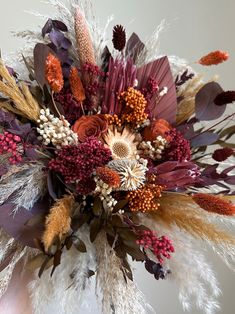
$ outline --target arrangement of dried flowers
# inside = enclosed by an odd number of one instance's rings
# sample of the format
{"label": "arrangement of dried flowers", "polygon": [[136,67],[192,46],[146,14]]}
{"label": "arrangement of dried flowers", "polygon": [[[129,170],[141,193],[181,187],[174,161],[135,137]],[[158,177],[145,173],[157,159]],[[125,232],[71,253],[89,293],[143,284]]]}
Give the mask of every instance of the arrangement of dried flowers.
{"label": "arrangement of dried flowers", "polygon": [[[19,262],[40,275],[31,282],[31,296],[35,313],[46,313],[40,293],[47,294],[45,304],[50,304],[50,293],[54,290],[52,299],[64,307],[59,313],[76,313],[77,304],[68,310],[65,293],[77,296],[82,293],[91,276],[95,276],[102,295],[102,312],[121,314],[145,313],[146,305],[142,295],[135,287],[129,262],[131,258],[144,264],[147,271],[157,279],[173,278],[178,282],[181,300],[185,309],[189,309],[191,300],[195,300],[195,305],[209,313],[214,313],[217,307],[216,298],[219,290],[213,272],[198,249],[204,242],[220,255],[227,265],[233,268],[235,259],[235,237],[218,226],[217,222],[228,223],[235,214],[235,206],[232,202],[234,195],[235,176],[231,174],[235,167],[232,163],[220,170],[221,163],[234,157],[235,145],[230,139],[235,131],[234,125],[225,125],[235,116],[235,112],[226,116],[225,108],[235,100],[235,91],[224,91],[217,82],[204,83],[189,66],[183,66],[173,75],[171,68],[175,65],[165,56],[143,64],[143,58],[148,61],[148,49],[135,33],[128,40],[124,27],[120,25],[114,27],[112,40],[115,54],[105,45],[100,58],[99,50],[104,40],[93,30],[82,9],[74,4],[64,20],[71,23],[69,29],[62,20],[49,19],[43,28],[40,43],[36,43],[33,53],[24,57],[30,81],[23,80],[0,60],[0,219],[1,235],[0,270],[5,272],[0,282],[0,295],[5,294],[12,276],[12,271]],[[203,66],[215,65],[228,60],[228,52],[216,51],[203,57],[197,62]],[[60,13],[65,11],[57,2]],[[208,120],[212,123],[208,128],[205,124]],[[207,286],[212,293],[207,295]]]}

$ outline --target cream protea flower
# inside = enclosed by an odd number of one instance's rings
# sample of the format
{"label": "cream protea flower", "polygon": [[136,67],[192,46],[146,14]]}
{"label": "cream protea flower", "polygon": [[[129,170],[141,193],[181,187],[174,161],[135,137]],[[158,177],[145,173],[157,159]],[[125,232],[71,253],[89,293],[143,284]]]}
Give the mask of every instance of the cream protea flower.
{"label": "cream protea flower", "polygon": [[113,160],[109,162],[107,166],[112,169],[116,171],[119,175],[121,180],[121,184],[119,190],[127,191],[134,190],[138,189],[140,186],[144,184],[146,177],[147,165],[147,161],[142,159],[140,163],[136,160],[128,159],[116,159],[118,160]]}
{"label": "cream protea flower", "polygon": [[109,129],[107,133],[103,136],[103,139],[105,143],[105,146],[109,148],[111,150],[113,159],[135,159],[138,157],[137,154],[137,147],[138,143],[136,140],[136,134],[132,132],[127,128],[125,128],[121,131],[118,131],[117,127],[112,129]]}

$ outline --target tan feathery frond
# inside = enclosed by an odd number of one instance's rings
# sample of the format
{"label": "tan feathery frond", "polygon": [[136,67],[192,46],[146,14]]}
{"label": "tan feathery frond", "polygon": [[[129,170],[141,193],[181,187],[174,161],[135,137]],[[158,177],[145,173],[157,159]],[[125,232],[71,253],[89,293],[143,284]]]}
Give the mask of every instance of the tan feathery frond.
{"label": "tan feathery frond", "polygon": [[[40,108],[38,102],[34,98],[30,92],[28,86],[23,82],[17,84],[14,78],[9,73],[2,60],[0,58],[0,76],[2,80],[0,82],[0,91],[4,96],[8,98],[10,102],[4,102],[0,103],[0,107],[17,114],[21,115],[21,116],[33,121],[37,121],[39,116]],[[13,101],[13,104],[9,103]]]}
{"label": "tan feathery frond", "polygon": [[96,64],[94,49],[89,31],[85,18],[82,13],[82,12],[78,7],[75,11],[75,29],[77,45],[77,50],[79,57],[80,62],[82,65],[86,63],[95,64]]}
{"label": "tan feathery frond", "polygon": [[177,112],[177,124],[180,124],[187,120],[194,112],[195,110],[195,97],[197,93],[204,84],[202,81],[202,76],[196,75],[195,76],[195,77],[190,80],[189,81],[185,88],[179,90],[178,94],[177,95],[180,99],[182,96],[182,99],[178,105]]}
{"label": "tan feathery frond", "polygon": [[45,248],[47,252],[51,246],[58,237],[60,240],[67,234],[68,234],[71,228],[70,226],[71,224],[71,213],[74,202],[74,197],[71,195],[66,195],[61,199],[57,200],[55,204],[50,210],[50,212],[46,218],[45,231],[42,238]]}
{"label": "tan feathery frond", "polygon": [[197,209],[197,205],[193,204],[191,196],[175,193],[171,194],[162,195],[162,197],[157,201],[161,204],[157,212],[151,213],[151,217],[157,220],[161,220],[163,222],[168,225],[176,225],[193,236],[200,239],[218,244],[225,243],[228,245],[235,246],[235,239],[233,235],[221,229],[209,221],[209,217],[207,220],[207,214]]}

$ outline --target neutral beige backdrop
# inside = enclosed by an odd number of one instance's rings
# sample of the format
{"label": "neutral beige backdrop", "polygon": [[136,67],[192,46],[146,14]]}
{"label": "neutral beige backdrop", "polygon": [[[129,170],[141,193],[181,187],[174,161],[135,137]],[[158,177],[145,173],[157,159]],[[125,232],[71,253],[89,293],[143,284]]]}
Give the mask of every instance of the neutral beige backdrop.
{"label": "neutral beige backdrop", "polygon": [[[187,59],[191,62],[210,51],[218,49],[228,50],[232,56],[226,64],[211,69],[199,68],[203,72],[207,71],[209,77],[216,73],[220,75],[220,80],[225,89],[235,89],[235,20],[234,16],[235,12],[235,0],[147,0],[143,1],[137,0],[93,0],[95,10],[101,22],[105,23],[108,15],[115,14],[115,20],[113,24],[118,23],[125,25],[129,32],[136,31],[143,39],[150,35],[162,19],[166,19],[168,26],[161,37],[161,52],[164,53],[177,55]],[[11,30],[21,30],[42,24],[43,22],[30,15],[25,13],[24,10],[33,10],[48,13],[51,8],[37,0],[0,0],[0,46],[3,56],[16,49],[20,44],[16,39],[11,37]],[[136,278],[142,291],[146,294],[149,301],[159,314],[179,314],[183,312],[177,298],[177,288],[167,281],[155,281],[143,269],[142,265],[137,265]],[[235,283],[235,277],[222,263],[219,259],[210,255],[211,262],[214,263],[221,285],[223,291],[223,295],[220,299],[222,307],[220,314],[235,314],[235,301],[234,297]],[[198,312],[192,309],[191,314],[197,314]],[[111,28],[109,34],[111,37]]]}

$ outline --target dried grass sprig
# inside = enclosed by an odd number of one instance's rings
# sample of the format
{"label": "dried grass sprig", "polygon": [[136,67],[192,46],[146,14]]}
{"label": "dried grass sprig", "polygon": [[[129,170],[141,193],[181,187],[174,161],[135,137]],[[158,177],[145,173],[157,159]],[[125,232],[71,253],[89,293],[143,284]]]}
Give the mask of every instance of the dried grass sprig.
{"label": "dried grass sprig", "polygon": [[95,64],[96,64],[94,49],[90,35],[86,20],[82,13],[82,12],[78,7],[75,12],[75,29],[77,45],[78,50],[77,50],[79,57],[80,62],[82,65],[86,63]]}
{"label": "dried grass sprig", "polygon": [[66,195],[61,199],[57,200],[54,206],[50,209],[50,213],[48,215],[46,219],[45,231],[42,238],[45,248],[47,252],[51,246],[58,237],[61,241],[63,237],[64,236],[70,232],[71,227],[71,212],[74,202],[74,197],[71,195]]}
{"label": "dried grass sprig", "polygon": [[[0,91],[4,96],[8,98],[10,102],[4,102],[0,103],[0,107],[4,108],[7,110],[20,115],[28,119],[33,121],[37,121],[39,114],[40,108],[38,102],[34,98],[30,92],[28,87],[25,83],[21,82],[22,83],[17,84],[14,78],[9,73],[2,60],[0,58],[0,76],[2,79],[0,82]],[[9,103],[13,102],[14,104]]]}

